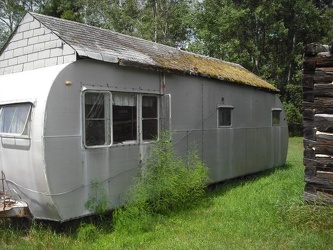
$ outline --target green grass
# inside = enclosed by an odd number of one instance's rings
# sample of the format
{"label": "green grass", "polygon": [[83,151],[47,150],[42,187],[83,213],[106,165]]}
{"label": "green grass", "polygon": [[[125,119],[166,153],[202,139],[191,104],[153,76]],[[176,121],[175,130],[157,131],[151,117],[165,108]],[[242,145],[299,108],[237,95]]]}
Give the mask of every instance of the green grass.
{"label": "green grass", "polygon": [[0,224],[0,249],[140,249],[326,249],[333,249],[333,208],[329,206],[323,206],[307,205],[303,203],[304,175],[304,169],[302,161],[303,153],[302,138],[290,138],[289,152],[286,166],[251,176],[225,182],[212,188],[200,206],[186,210],[181,210],[164,216],[156,217],[156,221],[150,231],[134,234],[122,234],[112,231],[111,218],[105,216],[103,222],[87,223],[70,233],[66,232],[59,232],[37,225],[32,226],[28,231],[8,227],[7,223]]}

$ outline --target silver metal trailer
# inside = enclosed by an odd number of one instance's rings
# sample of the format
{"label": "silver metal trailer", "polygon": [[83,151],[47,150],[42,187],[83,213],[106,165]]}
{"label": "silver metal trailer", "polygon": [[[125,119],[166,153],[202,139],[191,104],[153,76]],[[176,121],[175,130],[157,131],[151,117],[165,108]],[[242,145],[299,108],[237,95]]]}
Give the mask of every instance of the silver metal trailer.
{"label": "silver metal trailer", "polygon": [[[105,54],[101,54],[103,59],[97,59],[95,54],[69,40],[59,27],[78,29],[81,24],[59,20],[52,26],[54,18],[28,13],[0,54],[0,63],[5,61],[12,42],[20,32],[26,32],[22,27],[28,23],[30,28],[39,21],[39,28],[51,30],[50,34],[61,41],[55,41],[54,46],[61,44],[63,53],[69,43],[76,57],[71,61],[58,63],[26,70],[22,69],[15,72],[14,67],[4,66],[0,78],[0,169],[2,177],[0,216],[24,216],[30,213],[34,218],[58,221],[64,221],[90,214],[85,205],[94,182],[98,182],[109,198],[111,209],[124,203],[124,195],[145,159],[150,146],[156,142],[164,129],[171,132],[173,145],[179,154],[185,153],[195,144],[203,161],[209,168],[210,182],[217,182],[279,166],[285,163],[288,145],[288,131],[286,118],[275,88],[252,74],[240,66],[188,53],[146,41],[117,34],[117,38],[121,37],[141,46],[140,56],[131,59],[123,54],[112,55],[109,49],[107,60]],[[166,66],[165,57],[158,64],[149,62],[152,57],[152,52],[162,49],[194,58],[206,65],[191,63],[195,70],[185,70],[179,66]],[[228,79],[219,68],[219,76],[204,73],[210,62],[235,70]],[[146,55],[141,49],[151,46]]]}

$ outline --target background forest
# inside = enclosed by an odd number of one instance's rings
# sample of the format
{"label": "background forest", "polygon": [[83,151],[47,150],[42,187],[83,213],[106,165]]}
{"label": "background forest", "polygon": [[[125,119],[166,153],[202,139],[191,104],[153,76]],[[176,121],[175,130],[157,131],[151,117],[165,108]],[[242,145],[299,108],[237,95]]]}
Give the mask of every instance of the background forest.
{"label": "background forest", "polygon": [[286,112],[291,133],[296,134],[302,133],[302,121],[301,108],[302,96],[301,79],[302,57],[304,46],[309,43],[314,42],[329,44],[333,36],[333,0],[327,0],[212,0],[0,0],[0,48],[2,47],[26,11],[32,11],[48,15],[76,21],[139,37],[185,50],[241,64],[248,69],[279,88]]}

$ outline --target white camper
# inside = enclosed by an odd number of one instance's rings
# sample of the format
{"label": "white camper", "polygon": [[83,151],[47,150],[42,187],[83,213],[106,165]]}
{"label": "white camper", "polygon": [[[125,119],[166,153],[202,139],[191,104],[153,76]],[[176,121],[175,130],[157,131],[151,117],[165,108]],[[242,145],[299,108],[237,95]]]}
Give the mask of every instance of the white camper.
{"label": "white camper", "polygon": [[27,13],[0,53],[0,161],[1,181],[0,216],[25,216],[30,213],[34,218],[58,221],[64,221],[90,214],[85,205],[88,199],[93,183],[97,182],[106,193],[110,202],[111,209],[124,203],[124,194],[137,174],[151,145],[157,141],[163,129],[171,132],[173,145],[180,154],[195,144],[202,160],[208,165],[211,182],[217,182],[285,164],[288,144],[288,131],[286,118],[276,88],[239,65],[178,50],[170,47],[90,26],[33,13]]}

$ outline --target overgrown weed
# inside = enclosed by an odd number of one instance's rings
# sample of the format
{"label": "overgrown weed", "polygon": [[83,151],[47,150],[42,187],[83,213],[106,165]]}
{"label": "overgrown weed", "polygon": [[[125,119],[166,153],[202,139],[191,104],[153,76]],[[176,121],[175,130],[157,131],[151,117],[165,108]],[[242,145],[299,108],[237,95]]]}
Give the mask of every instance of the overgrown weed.
{"label": "overgrown weed", "polygon": [[161,216],[167,215],[174,211],[192,207],[200,202],[204,196],[206,186],[208,179],[208,169],[200,160],[194,151],[189,153],[184,160],[176,155],[170,141],[170,135],[165,133],[159,141],[152,148],[146,162],[142,168],[140,176],[136,179],[133,187],[129,191],[126,205],[122,208],[116,209],[114,216],[114,225],[117,232],[127,233],[141,231],[151,231]]}

